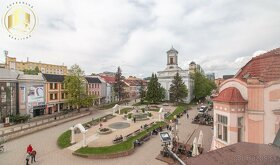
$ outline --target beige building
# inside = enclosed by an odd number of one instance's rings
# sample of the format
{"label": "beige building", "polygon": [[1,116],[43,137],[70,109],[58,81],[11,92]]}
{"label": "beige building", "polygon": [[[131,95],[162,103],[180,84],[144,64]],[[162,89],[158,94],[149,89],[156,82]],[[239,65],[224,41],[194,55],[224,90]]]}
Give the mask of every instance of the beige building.
{"label": "beige building", "polygon": [[44,64],[46,63],[36,62],[31,62],[27,60],[26,62],[22,62],[16,61],[16,58],[12,57],[6,56],[6,62],[5,64],[7,69],[11,69],[18,70],[22,71],[26,69],[29,70],[27,69],[34,70],[37,66],[41,72],[44,73],[49,74],[53,74],[66,75],[67,73],[67,67],[62,65]]}

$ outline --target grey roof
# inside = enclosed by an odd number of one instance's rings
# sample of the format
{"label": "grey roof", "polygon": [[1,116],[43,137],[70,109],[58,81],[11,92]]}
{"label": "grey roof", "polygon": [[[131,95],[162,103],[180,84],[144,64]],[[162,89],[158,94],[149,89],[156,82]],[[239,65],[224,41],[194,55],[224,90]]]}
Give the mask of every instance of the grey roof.
{"label": "grey roof", "polygon": [[85,77],[86,81],[89,83],[102,83],[98,77]]}
{"label": "grey roof", "polygon": [[47,82],[63,82],[64,81],[64,77],[66,76],[62,75],[48,74],[43,74],[43,75]]}
{"label": "grey roof", "polygon": [[18,80],[35,80],[44,81],[44,78],[42,74],[40,73],[37,74],[39,75],[34,75],[20,74],[18,78]]}
{"label": "grey roof", "polygon": [[226,80],[234,77],[234,75],[223,75],[223,79]]}
{"label": "grey roof", "polygon": [[173,45],[172,48],[166,52],[169,54],[174,52],[178,54],[178,51],[177,50],[173,48]]}
{"label": "grey roof", "polygon": [[18,77],[21,72],[15,70],[11,70],[2,68],[0,68],[0,80],[17,80]]}

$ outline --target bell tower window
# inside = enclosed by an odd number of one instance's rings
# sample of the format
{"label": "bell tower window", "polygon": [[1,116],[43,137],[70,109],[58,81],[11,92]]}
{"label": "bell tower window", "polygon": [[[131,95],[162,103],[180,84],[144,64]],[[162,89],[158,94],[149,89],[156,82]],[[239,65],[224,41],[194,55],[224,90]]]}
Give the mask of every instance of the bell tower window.
{"label": "bell tower window", "polygon": [[170,64],[173,64],[173,58],[171,56],[170,60]]}

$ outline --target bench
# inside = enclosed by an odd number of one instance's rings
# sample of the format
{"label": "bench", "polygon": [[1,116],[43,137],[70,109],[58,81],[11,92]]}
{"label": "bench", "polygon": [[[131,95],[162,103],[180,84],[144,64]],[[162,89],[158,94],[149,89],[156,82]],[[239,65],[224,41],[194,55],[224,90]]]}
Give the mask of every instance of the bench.
{"label": "bench", "polygon": [[155,122],[151,122],[148,126],[152,126],[154,123]]}
{"label": "bench", "polygon": [[141,130],[139,129],[135,131],[134,130],[134,135],[138,135],[136,134],[140,133]]}
{"label": "bench", "polygon": [[128,138],[133,136],[133,133],[131,133],[125,136],[126,141],[127,139],[128,141]]}
{"label": "bench", "polygon": [[119,143],[123,141],[123,138],[117,138],[113,140],[113,144],[115,144]]}

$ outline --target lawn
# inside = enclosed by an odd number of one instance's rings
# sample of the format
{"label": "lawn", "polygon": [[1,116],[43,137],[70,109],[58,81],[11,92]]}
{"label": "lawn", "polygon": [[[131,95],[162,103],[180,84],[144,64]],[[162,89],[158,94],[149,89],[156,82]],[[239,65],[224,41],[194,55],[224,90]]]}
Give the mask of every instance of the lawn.
{"label": "lawn", "polygon": [[[71,140],[70,142],[71,136],[71,132],[72,131],[68,130],[66,131],[59,136],[57,140],[57,145],[62,149],[70,146],[71,144]],[[94,119],[93,121],[89,121],[89,122],[83,124],[83,126],[87,125],[88,124],[93,125],[97,125],[99,123],[100,119],[104,119],[102,118],[106,117],[107,119],[108,120],[114,117],[116,117],[110,114],[108,115],[104,116],[100,118]]]}
{"label": "lawn", "polygon": [[[125,114],[126,110],[127,112],[127,113],[131,111],[133,109],[131,108],[124,108],[120,110],[120,114]],[[117,111],[117,113],[118,113],[118,112]]]}
{"label": "lawn", "polygon": [[175,114],[177,116],[179,114],[183,113],[187,108],[187,106],[184,106],[181,105],[177,106],[177,107],[174,112],[171,112],[173,113],[166,118],[167,120],[171,120],[174,119]]}
{"label": "lawn", "polygon": [[133,148],[134,147],[133,145],[136,140],[148,134],[153,130],[161,126],[163,126],[166,124],[163,122],[158,122],[151,127],[130,138],[128,140],[115,145],[103,147],[86,147],[78,149],[75,153],[82,154],[108,154],[124,152],[129,150]]}
{"label": "lawn", "polygon": [[112,102],[114,103],[105,104],[98,106],[97,109],[102,110],[113,108],[117,103],[118,105],[118,102]]}
{"label": "lawn", "polygon": [[62,149],[70,146],[71,144],[70,137],[71,139],[71,131],[69,130],[67,131],[66,131],[62,134],[60,135],[57,141],[58,146]]}

